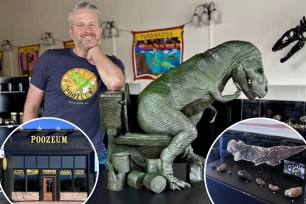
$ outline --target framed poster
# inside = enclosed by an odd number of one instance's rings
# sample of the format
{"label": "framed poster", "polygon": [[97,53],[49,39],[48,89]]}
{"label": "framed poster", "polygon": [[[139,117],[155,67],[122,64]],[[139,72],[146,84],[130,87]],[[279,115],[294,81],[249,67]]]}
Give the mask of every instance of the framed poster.
{"label": "framed poster", "polygon": [[0,51],[0,76],[3,76],[3,51]]}
{"label": "framed poster", "polygon": [[162,74],[170,69],[174,68],[182,62],[183,50],[183,26],[161,29],[145,31],[137,32],[133,32],[133,45],[132,56],[134,76],[134,80],[141,79],[150,79],[154,80]]}
{"label": "framed poster", "polygon": [[75,44],[73,40],[69,40],[71,41],[65,41],[63,42],[64,46],[64,48],[74,48]]}
{"label": "framed poster", "polygon": [[20,75],[23,76],[31,76],[34,69],[36,63],[38,59],[39,54],[39,50],[40,46],[38,43],[37,45],[33,45],[21,47],[18,48],[18,58]]}

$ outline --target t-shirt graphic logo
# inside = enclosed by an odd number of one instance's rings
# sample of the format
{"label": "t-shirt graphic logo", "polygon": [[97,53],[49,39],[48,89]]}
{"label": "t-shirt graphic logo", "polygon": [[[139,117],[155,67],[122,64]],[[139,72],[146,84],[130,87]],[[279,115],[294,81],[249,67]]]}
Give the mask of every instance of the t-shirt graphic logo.
{"label": "t-shirt graphic logo", "polygon": [[94,73],[86,69],[80,68],[75,68],[66,72],[63,76],[61,82],[61,87],[64,93],[69,97],[76,100],[82,100],[90,98],[96,91],[97,89],[97,79]]}

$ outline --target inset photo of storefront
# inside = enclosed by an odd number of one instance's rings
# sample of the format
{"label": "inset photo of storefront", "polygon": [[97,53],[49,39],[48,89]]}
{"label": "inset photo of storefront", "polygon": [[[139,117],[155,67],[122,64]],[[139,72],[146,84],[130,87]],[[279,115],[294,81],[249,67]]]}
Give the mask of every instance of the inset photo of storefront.
{"label": "inset photo of storefront", "polygon": [[47,201],[74,201],[85,202],[90,196],[95,187],[98,178],[98,167],[96,153],[92,144],[86,135],[74,125],[62,120],[54,118],[43,118],[34,120],[19,127],[7,138],[2,147],[2,187],[7,198],[12,202],[20,202],[24,201],[28,202]]}

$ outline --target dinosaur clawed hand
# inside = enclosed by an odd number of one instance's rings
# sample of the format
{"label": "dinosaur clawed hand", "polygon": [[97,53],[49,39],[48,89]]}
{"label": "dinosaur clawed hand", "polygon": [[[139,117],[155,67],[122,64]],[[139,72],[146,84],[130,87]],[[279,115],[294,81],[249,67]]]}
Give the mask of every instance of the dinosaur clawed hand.
{"label": "dinosaur clawed hand", "polygon": [[185,152],[183,156],[182,157],[182,158],[186,157],[186,159],[188,162],[195,163],[201,166],[205,165],[204,164],[204,159],[205,161],[204,157],[201,156],[195,153],[194,152],[192,148],[190,147],[188,147]]}
{"label": "dinosaur clawed hand", "polygon": [[241,92],[242,90],[241,86],[237,83],[235,81],[234,84],[236,86],[237,90],[236,92]]}
{"label": "dinosaur clawed hand", "polygon": [[169,188],[172,190],[181,190],[181,188],[189,187],[190,189],[191,185],[190,184],[184,181],[178,179],[172,175],[162,175],[166,178]]}
{"label": "dinosaur clawed hand", "polygon": [[242,91],[242,89],[238,83],[234,82],[235,87],[236,85],[237,90],[234,94],[235,98],[238,98],[240,95]]}
{"label": "dinosaur clawed hand", "polygon": [[199,164],[202,165],[203,165],[205,159],[203,157],[199,155],[194,153],[195,152],[191,152],[191,157],[193,160],[194,161]]}

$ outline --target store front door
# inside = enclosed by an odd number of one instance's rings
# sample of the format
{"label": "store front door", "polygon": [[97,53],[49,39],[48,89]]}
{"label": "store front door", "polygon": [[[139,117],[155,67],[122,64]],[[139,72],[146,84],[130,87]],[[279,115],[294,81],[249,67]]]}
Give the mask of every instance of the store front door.
{"label": "store front door", "polygon": [[53,201],[55,197],[56,187],[56,177],[54,176],[44,176],[43,179],[43,200],[46,201]]}

